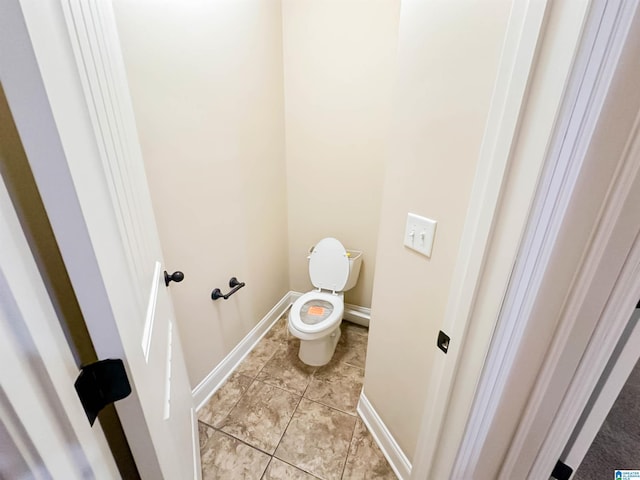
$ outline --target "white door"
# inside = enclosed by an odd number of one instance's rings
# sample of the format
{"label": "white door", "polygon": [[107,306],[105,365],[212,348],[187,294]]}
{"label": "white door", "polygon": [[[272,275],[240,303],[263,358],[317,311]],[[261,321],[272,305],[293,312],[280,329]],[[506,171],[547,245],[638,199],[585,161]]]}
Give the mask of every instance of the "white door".
{"label": "white door", "polygon": [[73,386],[78,370],[21,228],[2,179],[0,179],[0,363],[0,461],[0,478],[14,479],[29,478],[41,479],[52,478],[57,479],[118,478],[118,471],[98,421],[91,430]]}
{"label": "white door", "polygon": [[165,269],[154,220],[110,1],[93,0],[5,0],[0,15],[0,77],[20,136],[87,326],[99,358],[123,358],[134,390],[130,396],[115,404],[142,478],[188,479],[200,476],[195,413],[178,330],[163,275]]}

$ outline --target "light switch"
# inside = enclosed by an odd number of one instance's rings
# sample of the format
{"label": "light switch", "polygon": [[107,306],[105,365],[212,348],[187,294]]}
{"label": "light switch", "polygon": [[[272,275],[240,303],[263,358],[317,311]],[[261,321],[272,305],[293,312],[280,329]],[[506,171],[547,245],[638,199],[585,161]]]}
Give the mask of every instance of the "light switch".
{"label": "light switch", "polygon": [[436,221],[412,213],[408,213],[404,238],[404,245],[409,248],[414,250],[423,255],[430,257],[432,252],[434,236],[437,223]]}

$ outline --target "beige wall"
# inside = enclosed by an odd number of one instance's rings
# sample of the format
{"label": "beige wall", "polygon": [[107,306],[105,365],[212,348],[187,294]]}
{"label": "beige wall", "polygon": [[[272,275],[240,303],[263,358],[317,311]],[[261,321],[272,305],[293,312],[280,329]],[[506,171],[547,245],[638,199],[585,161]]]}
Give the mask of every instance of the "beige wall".
{"label": "beige wall", "polygon": [[396,67],[397,29],[400,0],[341,1],[337,0],[283,0],[283,25],[289,242],[290,285],[293,290],[305,292],[311,289],[306,259],[309,248],[322,238],[333,235],[347,247],[364,251],[363,264],[358,284],[345,297],[347,302],[370,307],[378,236],[380,208],[392,102],[392,91]]}
{"label": "beige wall", "polygon": [[[183,270],[186,280],[170,287],[179,323],[192,387],[203,379],[288,290],[288,262],[284,144],[282,34],[280,2],[259,0],[167,2],[115,0],[115,10],[154,207],[168,271]],[[226,292],[230,276],[236,276],[248,285],[228,300],[211,301],[210,292],[217,286]]]}
{"label": "beige wall", "polygon": [[[511,1],[475,2],[471,1],[431,2],[404,0],[400,14],[397,81],[394,122],[384,184],[364,392],[407,456],[411,459],[415,450],[437,336],[444,314],[489,106]],[[428,259],[405,248],[401,242],[408,211],[434,219],[438,222],[432,257]]]}

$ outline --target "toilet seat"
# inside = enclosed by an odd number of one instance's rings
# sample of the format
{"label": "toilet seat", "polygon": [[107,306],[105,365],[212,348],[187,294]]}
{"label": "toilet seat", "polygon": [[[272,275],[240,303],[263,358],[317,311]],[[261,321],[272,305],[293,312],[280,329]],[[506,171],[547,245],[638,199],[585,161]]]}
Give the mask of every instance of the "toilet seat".
{"label": "toilet seat", "polygon": [[[311,340],[319,338],[325,335],[330,331],[341,323],[344,309],[343,295],[328,293],[320,291],[312,291],[304,294],[293,303],[289,313],[289,328],[294,336],[303,340]],[[303,322],[301,315],[302,308],[309,302],[314,300],[328,302],[333,307],[333,311],[323,320],[318,323],[310,324]]]}

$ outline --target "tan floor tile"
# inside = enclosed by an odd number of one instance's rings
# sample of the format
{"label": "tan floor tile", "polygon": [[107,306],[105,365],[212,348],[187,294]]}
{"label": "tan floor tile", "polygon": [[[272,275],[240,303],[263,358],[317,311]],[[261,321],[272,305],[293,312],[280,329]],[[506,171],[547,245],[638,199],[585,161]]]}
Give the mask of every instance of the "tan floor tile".
{"label": "tan floor tile", "polygon": [[204,423],[198,422],[199,446],[202,454],[203,448],[209,439],[213,434],[215,430]]}
{"label": "tan floor tile", "polygon": [[367,343],[368,341],[368,336],[360,333],[354,333],[352,328],[342,326],[342,334],[335,351],[333,359],[361,368],[365,367]]}
{"label": "tan floor tile", "polygon": [[248,389],[252,382],[252,378],[240,374],[234,373],[229,378],[222,387],[218,390],[198,413],[199,420],[211,426],[217,426],[218,423],[223,420],[240,398],[244,392]]}
{"label": "tan floor tile", "polygon": [[396,480],[397,478],[387,461],[364,424],[358,417],[343,477],[350,480]]}
{"label": "tan floor tile", "polygon": [[302,395],[309,384],[312,373],[317,369],[302,363],[298,357],[299,343],[290,342],[281,345],[277,351],[265,365],[258,376],[257,379],[271,385],[277,386],[290,392],[298,395]]}
{"label": "tan floor tile", "polygon": [[271,461],[262,479],[263,480],[317,480],[317,477],[313,476],[274,457]]}
{"label": "tan floor tile", "polygon": [[238,479],[253,480],[259,480],[268,465],[270,457],[264,453],[245,444],[221,432],[215,431],[204,447],[201,456],[203,480],[234,480]]}
{"label": "tan floor tile", "polygon": [[276,321],[276,322],[265,336],[264,339],[275,341],[281,343],[285,343],[292,337],[288,330],[288,313],[285,313],[280,319]]}
{"label": "tan floor tile", "polygon": [[332,360],[328,365],[319,368],[314,374],[304,396],[310,399],[353,415],[356,415],[356,409],[363,383],[364,377],[364,370],[341,362]]}
{"label": "tan floor tile", "polygon": [[368,332],[369,332],[368,328],[348,321],[343,321],[341,325],[343,330],[347,335],[351,334],[355,334],[362,335],[368,337]]}
{"label": "tan floor tile", "polygon": [[250,377],[255,378],[264,366],[274,354],[280,345],[280,343],[263,338],[246,357],[236,369],[235,373],[239,373]]}
{"label": "tan floor tile", "polygon": [[338,411],[303,398],[300,403],[275,453],[275,457],[326,480],[340,480],[345,463],[354,428],[356,418],[345,413]]}
{"label": "tan floor tile", "polygon": [[271,454],[274,452],[298,404],[300,397],[270,385],[255,380],[247,391],[231,411],[219,425],[220,429],[249,444]]}

